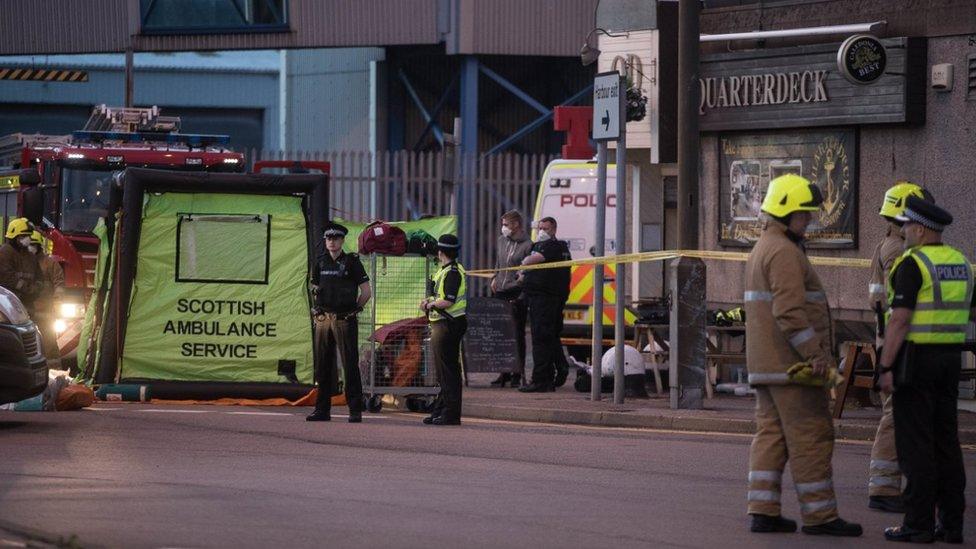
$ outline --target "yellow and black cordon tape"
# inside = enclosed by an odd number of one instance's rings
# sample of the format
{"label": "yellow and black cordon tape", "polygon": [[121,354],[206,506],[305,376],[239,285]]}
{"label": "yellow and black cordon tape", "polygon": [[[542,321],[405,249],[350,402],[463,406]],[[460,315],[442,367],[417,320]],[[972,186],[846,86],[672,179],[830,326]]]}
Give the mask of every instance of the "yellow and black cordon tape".
{"label": "yellow and black cordon tape", "polygon": [[61,69],[43,69],[21,68],[0,68],[0,80],[36,81],[49,82],[88,82],[88,71]]}
{"label": "yellow and black cordon tape", "polygon": [[[484,269],[467,271],[468,275],[483,277],[491,276],[497,272],[572,267],[586,265],[603,265],[622,264],[670,260],[684,257],[697,258],[704,260],[745,262],[750,254],[741,252],[706,251],[700,250],[670,250],[668,251],[646,252],[596,257],[583,259],[495,269]],[[808,256],[812,265],[838,267],[869,268],[871,263],[869,259],[814,256]]]}

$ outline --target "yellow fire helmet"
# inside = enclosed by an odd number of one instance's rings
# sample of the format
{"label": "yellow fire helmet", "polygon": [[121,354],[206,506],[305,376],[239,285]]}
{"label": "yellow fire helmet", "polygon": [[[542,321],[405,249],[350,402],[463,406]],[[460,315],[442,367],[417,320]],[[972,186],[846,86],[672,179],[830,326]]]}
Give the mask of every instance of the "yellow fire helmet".
{"label": "yellow fire helmet", "polygon": [[769,184],[766,195],[761,206],[762,211],[772,216],[781,218],[798,211],[818,211],[823,203],[823,197],[819,188],[804,177],[794,174],[786,174],[773,179]]}
{"label": "yellow fire helmet", "polygon": [[26,235],[30,236],[34,229],[34,228],[27,218],[15,218],[10,221],[5,234],[5,238],[11,239]]}
{"label": "yellow fire helmet", "polygon": [[915,196],[919,198],[925,198],[922,187],[914,183],[906,181],[900,181],[886,191],[882,205],[879,212],[880,215],[891,218],[895,218],[903,213],[906,208],[906,201],[909,196]]}
{"label": "yellow fire helmet", "polygon": [[53,241],[47,238],[39,231],[35,230],[31,236],[31,242],[40,246],[47,254],[51,254],[53,250]]}

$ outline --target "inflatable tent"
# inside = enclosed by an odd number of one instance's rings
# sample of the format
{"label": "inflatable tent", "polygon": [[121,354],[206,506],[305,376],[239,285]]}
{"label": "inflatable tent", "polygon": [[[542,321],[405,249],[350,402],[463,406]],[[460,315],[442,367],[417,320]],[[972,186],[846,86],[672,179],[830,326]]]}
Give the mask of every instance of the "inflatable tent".
{"label": "inflatable tent", "polygon": [[176,172],[129,168],[118,177],[109,204],[109,219],[117,219],[105,226],[96,286],[84,332],[86,371],[95,383],[129,383],[150,385],[154,398],[299,397],[312,389],[314,351],[310,313],[309,273],[328,213],[328,176]]}

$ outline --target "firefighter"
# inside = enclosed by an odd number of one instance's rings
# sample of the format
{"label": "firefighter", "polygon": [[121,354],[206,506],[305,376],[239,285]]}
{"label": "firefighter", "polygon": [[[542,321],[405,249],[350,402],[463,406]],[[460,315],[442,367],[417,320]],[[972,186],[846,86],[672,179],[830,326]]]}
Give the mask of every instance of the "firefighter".
{"label": "firefighter", "polygon": [[[756,432],[751,445],[748,500],[748,512],[752,517],[751,531],[756,532],[795,532],[796,521],[782,517],[780,498],[782,475],[788,460],[800,503],[804,534],[860,537],[862,526],[839,519],[833,486],[831,463],[834,440],[834,431],[825,385],[836,371],[832,366],[830,315],[824,288],[806,256],[803,240],[808,225],[824,201],[819,188],[800,175],[786,174],[771,181],[761,207],[767,217],[761,236],[749,256],[746,267],[744,303],[746,312],[747,362],[750,384],[756,387]],[[807,367],[822,384],[817,386],[795,382],[790,373],[799,367]]]}
{"label": "firefighter", "polygon": [[897,218],[902,221],[907,250],[892,266],[888,284],[889,312],[884,344],[879,362],[880,382],[883,392],[893,395],[894,428],[899,465],[907,480],[904,493],[905,515],[901,526],[885,529],[887,540],[928,543],[936,539],[962,544],[965,474],[958,433],[957,401],[962,349],[973,306],[973,272],[969,260],[958,250],[942,243],[942,231],[953,222],[951,214],[933,203],[910,195],[906,201],[906,210]]}
{"label": "firefighter", "polygon": [[[527,298],[531,328],[533,368],[531,384],[519,388],[520,392],[550,392],[565,382],[569,370],[561,344],[561,333],[563,325],[563,310],[569,294],[570,267],[525,270],[523,276],[523,290]],[[567,242],[556,239],[557,221],[550,216],[538,221],[537,242],[533,245],[531,253],[522,261],[523,265],[559,262],[571,260],[571,256]]]}
{"label": "firefighter", "polygon": [[357,315],[371,298],[369,278],[357,254],[344,252],[342,247],[348,228],[330,221],[325,227],[323,237],[325,241],[326,252],[320,256],[312,275],[313,292],[315,296],[315,326],[314,337],[316,349],[315,370],[318,391],[314,412],[307,417],[306,421],[331,421],[331,397],[336,391],[338,374],[336,360],[336,350],[338,349],[344,373],[344,391],[349,410],[348,422],[357,423],[362,421],[363,398],[358,352],[358,324]]}
{"label": "firefighter", "polygon": [[466,311],[466,275],[464,269],[457,259],[461,247],[456,235],[444,234],[438,240],[438,260],[441,267],[432,278],[433,296],[422,302],[420,306],[430,319],[431,335],[431,352],[435,367],[436,378],[440,386],[440,392],[434,404],[431,415],[423,419],[423,423],[429,425],[461,425],[462,387],[462,374],[460,360],[461,342],[467,328]]}
{"label": "firefighter", "polygon": [[30,250],[34,255],[38,263],[42,277],[43,288],[35,303],[36,315],[36,321],[41,328],[43,351],[49,362],[54,362],[56,367],[60,367],[60,355],[57,342],[57,335],[55,324],[57,317],[56,305],[63,298],[64,286],[64,273],[61,265],[48,254],[48,241],[40,232],[35,230],[31,236]]}
{"label": "firefighter", "polygon": [[36,316],[35,301],[42,292],[44,286],[39,265],[29,248],[34,227],[26,218],[15,218],[9,222],[5,235],[7,241],[0,249],[0,286],[12,291],[21,301],[28,311],[32,318]]}
{"label": "firefighter", "polygon": [[[886,191],[879,213],[886,222],[885,238],[877,245],[871,260],[872,273],[869,287],[870,305],[879,316],[878,347],[883,336],[883,320],[879,317],[887,308],[886,284],[892,264],[905,251],[905,242],[902,232],[901,223],[897,218],[904,212],[906,199],[911,196],[933,200],[929,192],[912,182],[900,181]],[[870,461],[868,491],[870,508],[888,512],[903,513],[904,507],[901,496],[902,476],[898,466],[894,430],[894,423],[890,396],[883,396],[882,415],[873,444]]]}

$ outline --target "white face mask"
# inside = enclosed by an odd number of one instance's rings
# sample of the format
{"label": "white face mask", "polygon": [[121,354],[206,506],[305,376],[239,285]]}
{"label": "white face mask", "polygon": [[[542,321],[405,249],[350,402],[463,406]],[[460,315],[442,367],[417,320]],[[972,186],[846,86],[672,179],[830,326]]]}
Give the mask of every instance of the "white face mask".
{"label": "white face mask", "polygon": [[27,247],[31,244],[30,236],[23,236],[17,238],[17,242],[23,247]]}
{"label": "white face mask", "polygon": [[540,230],[538,233],[537,237],[538,241],[545,241],[550,240],[551,236],[548,232]]}
{"label": "white face mask", "polygon": [[506,226],[502,226],[501,231],[502,235],[506,237],[510,237],[512,233],[512,229]]}

